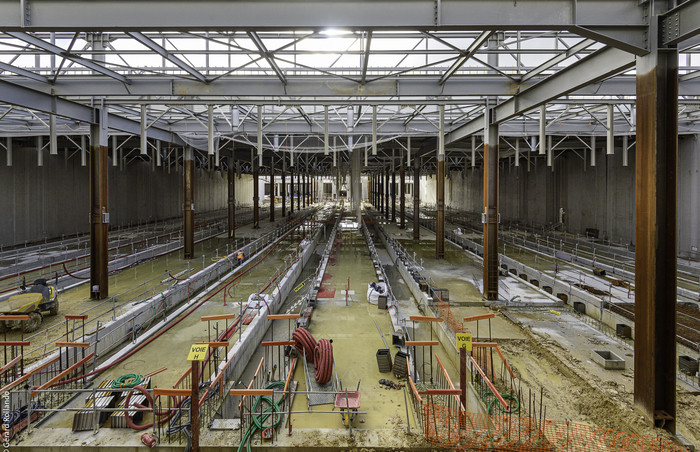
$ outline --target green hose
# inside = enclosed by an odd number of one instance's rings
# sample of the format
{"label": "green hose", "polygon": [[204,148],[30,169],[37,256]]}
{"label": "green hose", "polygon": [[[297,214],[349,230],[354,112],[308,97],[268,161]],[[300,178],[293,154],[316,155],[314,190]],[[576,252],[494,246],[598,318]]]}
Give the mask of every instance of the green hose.
{"label": "green hose", "polygon": [[129,373],[121,376],[115,379],[111,384],[111,388],[115,389],[122,388],[132,388],[135,386],[140,385],[145,381],[146,377],[140,374]]}
{"label": "green hose", "polygon": [[491,448],[494,449],[493,438],[491,432],[489,418],[491,414],[491,410],[494,405],[501,411],[507,414],[513,413],[518,411],[520,406],[519,400],[514,396],[507,393],[501,394],[502,399],[509,399],[515,402],[510,404],[508,409],[503,408],[500,403],[496,404],[497,399],[495,395],[492,391],[488,390],[482,394],[482,398],[487,405],[487,423],[488,435],[491,442]]}
{"label": "green hose", "polygon": [[[282,417],[278,415],[276,420],[271,425],[265,426],[265,422],[271,416],[273,416],[281,411],[280,404],[285,398],[285,393],[276,401],[268,396],[258,396],[252,406],[252,411],[255,412],[263,401],[269,405],[262,413],[252,416],[252,422],[246,431],[239,445],[238,452],[242,452],[244,445],[247,452],[251,452],[250,442],[254,434],[259,430],[269,427],[276,428],[280,424]],[[285,381],[278,381],[269,384],[265,389],[272,389],[278,387],[284,387]]]}

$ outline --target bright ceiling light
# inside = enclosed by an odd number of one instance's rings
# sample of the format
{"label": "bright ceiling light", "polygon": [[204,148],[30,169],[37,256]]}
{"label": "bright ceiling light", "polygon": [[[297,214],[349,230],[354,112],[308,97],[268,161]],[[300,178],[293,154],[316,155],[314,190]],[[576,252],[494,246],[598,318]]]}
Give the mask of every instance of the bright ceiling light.
{"label": "bright ceiling light", "polygon": [[321,31],[321,34],[328,36],[338,36],[351,34],[352,32],[348,30],[347,30],[331,28],[329,29],[325,29]]}

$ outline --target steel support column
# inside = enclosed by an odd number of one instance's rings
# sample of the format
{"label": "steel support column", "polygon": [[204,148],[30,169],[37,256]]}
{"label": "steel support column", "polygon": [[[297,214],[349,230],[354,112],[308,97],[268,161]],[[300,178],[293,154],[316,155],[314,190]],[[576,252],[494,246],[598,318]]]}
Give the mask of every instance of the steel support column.
{"label": "steel support column", "polygon": [[274,154],[271,154],[270,159],[270,222],[275,222],[275,184],[274,161]]}
{"label": "steel support column", "polygon": [[436,185],[436,255],[436,259],[444,259],[445,233],[445,214],[444,210],[445,190],[445,147],[444,124],[444,105],[438,106],[439,114],[439,130],[437,152]]}
{"label": "steel support column", "polygon": [[390,210],[389,206],[391,194],[390,193],[390,183],[389,170],[388,166],[385,170],[385,195],[384,199],[385,205],[385,219],[388,220],[390,219]]}
{"label": "steel support column", "polygon": [[234,159],[233,154],[228,162],[228,239],[235,239],[235,174]]}
{"label": "steel support column", "polygon": [[283,218],[286,217],[286,197],[287,193],[286,184],[286,158],[283,152],[281,155],[282,162],[281,179],[281,203],[282,201],[281,210],[281,215]]}
{"label": "steel support column", "polygon": [[308,175],[306,171],[302,174],[302,192],[303,196],[302,203],[303,208],[307,208],[308,187]]}
{"label": "steel support column", "polygon": [[[301,179],[303,175],[301,171],[301,167],[297,173],[297,211],[301,211],[301,199],[303,195],[302,196],[301,185]],[[298,166],[299,162],[297,159],[297,164]]]}
{"label": "steel support column", "polygon": [[[294,168],[292,165],[290,168],[290,194],[289,192],[290,200],[290,214],[294,214],[294,191],[295,193],[294,186]],[[290,155],[290,163],[292,163],[291,160],[294,157]]]}
{"label": "steel support column", "polygon": [[400,175],[400,226],[399,224],[400,229],[405,229],[405,164],[403,154],[401,154]]}
{"label": "steel support column", "polygon": [[252,162],[253,180],[253,229],[259,229],[259,157],[252,155],[251,158]]}
{"label": "steel support column", "polygon": [[392,215],[391,213],[392,218],[392,222],[396,223],[396,192],[395,194],[396,188],[396,174],[393,160],[392,159],[391,178],[391,197]]}
{"label": "steel support column", "polygon": [[436,259],[444,259],[445,228],[444,194],[445,168],[444,153],[438,153],[437,158],[436,187],[436,254],[435,252]]}
{"label": "steel support column", "polygon": [[[499,162],[498,133],[498,124],[492,124],[487,119],[484,134],[484,161],[483,212],[482,216],[483,228],[483,297],[488,300],[498,300],[498,194]],[[487,113],[486,117],[491,118]]]}
{"label": "steel support column", "polygon": [[413,240],[420,240],[420,162],[421,158],[416,156],[413,161],[414,164],[413,169],[414,182],[413,187]]}
{"label": "steel support column", "polygon": [[[659,47],[658,16],[653,14],[650,29],[651,53],[636,60],[637,90],[636,196],[635,233],[636,242],[635,265],[635,361],[634,404],[648,419],[672,432],[676,431],[676,265],[677,203],[678,63],[678,52],[675,46]],[[658,9],[665,2],[655,2]]]}
{"label": "steel support column", "polygon": [[91,231],[90,238],[91,242],[90,263],[90,293],[91,299],[102,299],[107,297],[109,293],[108,264],[108,234],[109,230],[108,181],[108,142],[106,118],[106,112],[101,109],[95,109],[96,123],[92,124],[90,128],[91,137],[90,168],[90,215]]}
{"label": "steel support column", "polygon": [[188,146],[184,148],[183,157],[183,192],[184,208],[183,224],[184,236],[184,259],[190,259],[194,258],[194,171],[194,156],[193,149]]}

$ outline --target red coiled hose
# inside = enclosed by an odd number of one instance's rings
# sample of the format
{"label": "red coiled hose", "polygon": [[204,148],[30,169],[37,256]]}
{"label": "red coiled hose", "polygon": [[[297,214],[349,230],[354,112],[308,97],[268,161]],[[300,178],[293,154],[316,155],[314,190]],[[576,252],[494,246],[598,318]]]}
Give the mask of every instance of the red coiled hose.
{"label": "red coiled hose", "polygon": [[314,376],[317,383],[323,384],[327,383],[331,379],[333,364],[333,350],[331,341],[327,339],[320,339],[318,342],[314,351],[315,361]]}
{"label": "red coiled hose", "polygon": [[315,351],[317,344],[315,340],[309,331],[302,327],[299,327],[294,330],[292,337],[295,342],[295,348],[301,353],[305,353],[307,362],[314,362],[315,355]]}

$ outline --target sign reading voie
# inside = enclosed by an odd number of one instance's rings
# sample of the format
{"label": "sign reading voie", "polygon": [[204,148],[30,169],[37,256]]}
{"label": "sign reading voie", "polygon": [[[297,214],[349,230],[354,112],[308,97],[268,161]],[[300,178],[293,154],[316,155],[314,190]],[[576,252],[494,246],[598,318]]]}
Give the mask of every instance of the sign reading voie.
{"label": "sign reading voie", "polygon": [[208,344],[193,344],[188,354],[187,361],[204,361],[206,357],[209,346]]}
{"label": "sign reading voie", "polygon": [[458,350],[464,347],[468,351],[472,351],[472,335],[468,333],[456,333],[456,344]]}

